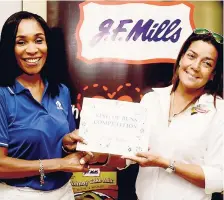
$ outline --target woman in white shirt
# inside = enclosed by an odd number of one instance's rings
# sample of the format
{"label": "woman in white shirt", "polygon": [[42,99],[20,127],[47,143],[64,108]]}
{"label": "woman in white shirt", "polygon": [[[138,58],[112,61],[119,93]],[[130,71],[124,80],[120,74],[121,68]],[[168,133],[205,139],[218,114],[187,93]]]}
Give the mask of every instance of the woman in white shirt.
{"label": "woman in white shirt", "polygon": [[213,192],[219,192],[223,191],[223,153],[224,111],[223,100],[217,96],[222,86],[223,48],[223,38],[222,36],[204,29],[195,29],[183,45],[177,58],[174,70],[174,75],[171,86],[164,88],[158,88],[144,95],[141,103],[148,108],[150,115],[149,126],[150,130],[149,151],[136,154],[136,156],[124,157],[138,163],[140,167],[136,183],[136,191],[139,200],[163,200],[167,199],[178,200],[210,200]]}
{"label": "woman in white shirt", "polygon": [[[219,192],[223,191],[223,150],[224,116],[224,103],[219,94],[222,89],[223,46],[223,38],[222,36],[204,29],[195,29],[183,45],[177,58],[174,68],[174,74],[171,86],[164,88],[158,88],[144,95],[141,104],[148,108],[149,114],[149,119],[148,124],[150,132],[149,143],[149,151],[137,153],[136,156],[130,156],[122,157],[129,161],[136,161],[140,166],[136,182],[136,191],[139,200],[210,200],[213,192]],[[124,166],[124,161],[118,156],[111,156],[101,155],[95,155],[92,164],[94,160],[107,165],[120,167]],[[85,164],[85,158],[80,162]]]}

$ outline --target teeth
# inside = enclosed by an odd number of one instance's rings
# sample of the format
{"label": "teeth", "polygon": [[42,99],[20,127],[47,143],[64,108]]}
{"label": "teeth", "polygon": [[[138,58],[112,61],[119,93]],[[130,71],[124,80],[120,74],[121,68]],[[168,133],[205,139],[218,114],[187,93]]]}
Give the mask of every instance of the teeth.
{"label": "teeth", "polygon": [[35,58],[37,59],[25,59],[26,62],[33,63],[38,62],[40,58]]}
{"label": "teeth", "polygon": [[190,74],[189,74],[191,77],[195,78],[197,77],[195,77]]}

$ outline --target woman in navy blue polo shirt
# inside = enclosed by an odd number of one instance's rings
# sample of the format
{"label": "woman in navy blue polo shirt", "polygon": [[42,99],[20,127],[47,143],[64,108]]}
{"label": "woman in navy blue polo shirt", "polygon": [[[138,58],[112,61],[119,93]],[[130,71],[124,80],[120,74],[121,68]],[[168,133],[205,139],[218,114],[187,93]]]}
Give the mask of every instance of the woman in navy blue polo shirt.
{"label": "woman in navy blue polo shirt", "polygon": [[74,132],[75,126],[74,119],[72,115],[69,90],[62,84],[58,83],[54,75],[54,69],[50,37],[50,31],[45,21],[38,15],[23,11],[14,14],[8,18],[3,27],[1,35],[0,46],[0,61],[1,65],[0,84],[0,196],[0,200],[17,199],[27,200],[34,199],[74,200],[72,189],[69,180],[73,172],[78,171],[88,171],[84,165],[80,165],[79,160],[84,154],[80,152],[67,155],[65,151],[74,149],[77,141],[84,141]]}

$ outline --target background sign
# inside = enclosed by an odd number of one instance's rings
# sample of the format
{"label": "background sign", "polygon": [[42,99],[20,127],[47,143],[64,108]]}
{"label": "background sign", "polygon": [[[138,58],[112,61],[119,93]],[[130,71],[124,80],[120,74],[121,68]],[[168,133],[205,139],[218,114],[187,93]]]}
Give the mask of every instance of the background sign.
{"label": "background sign", "polygon": [[78,42],[78,58],[87,63],[113,61],[134,64],[138,63],[163,62],[173,62],[175,59],[184,41],[190,34],[194,26],[193,21],[193,10],[192,5],[185,3],[172,2],[160,3],[115,2],[103,2],[99,3],[87,2],[79,4],[80,10],[80,17],[76,32],[76,38]]}

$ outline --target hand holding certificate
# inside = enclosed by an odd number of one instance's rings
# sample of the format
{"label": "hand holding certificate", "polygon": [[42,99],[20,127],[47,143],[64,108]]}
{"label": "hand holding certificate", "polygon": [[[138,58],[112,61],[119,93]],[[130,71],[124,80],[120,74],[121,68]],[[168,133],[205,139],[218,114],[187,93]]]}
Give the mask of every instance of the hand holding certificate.
{"label": "hand holding certificate", "polygon": [[149,135],[147,129],[147,109],[140,104],[136,103],[114,100],[103,99],[89,98],[83,98],[83,104],[81,114],[81,118],[79,131],[79,135],[85,139],[88,144],[86,145],[78,143],[77,150],[88,151],[103,153],[108,153],[120,155],[133,155],[137,152],[148,151],[148,139]]}

